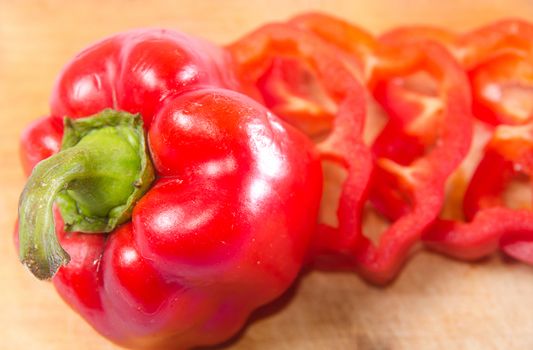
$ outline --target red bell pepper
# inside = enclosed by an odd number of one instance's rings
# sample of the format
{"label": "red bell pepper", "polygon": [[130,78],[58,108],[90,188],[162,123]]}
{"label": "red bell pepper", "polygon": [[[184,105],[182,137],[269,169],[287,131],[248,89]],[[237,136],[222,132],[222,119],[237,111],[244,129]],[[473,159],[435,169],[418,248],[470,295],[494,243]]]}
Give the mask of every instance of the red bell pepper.
{"label": "red bell pepper", "polygon": [[[290,22],[290,26],[306,30],[307,35],[286,25],[271,25],[263,27],[230,46],[240,71],[238,75],[247,87],[250,94],[277,108],[281,116],[290,122],[300,125],[308,123],[315,111],[321,111],[320,115],[333,117],[331,104],[340,103],[342,95],[331,86],[347,89],[359,96],[359,103],[365,102],[365,93],[353,79],[363,79],[390,115],[390,121],[372,147],[373,156],[363,140],[364,114],[360,107],[353,112],[356,124],[351,128],[344,126],[342,120],[348,118],[339,113],[335,118],[336,124],[330,130],[330,137],[318,144],[323,150],[323,161],[345,169],[347,177],[341,185],[336,220],[322,220],[315,242],[315,254],[319,257],[328,252],[328,266],[338,267],[347,265],[357,270],[366,278],[376,283],[386,283],[395,276],[413,245],[438,214],[443,201],[444,183],[468,149],[471,124],[469,113],[469,93],[465,76],[450,56],[438,45],[426,44],[407,49],[403,47],[385,47],[376,42],[371,36],[345,22],[320,14],[299,16]],[[379,211],[394,222],[375,245],[361,231],[363,210],[369,194],[370,200]],[[409,87],[418,72],[425,72],[438,84],[433,97],[425,94],[432,86]],[[334,152],[324,151],[324,145],[334,144]],[[326,181],[334,181],[333,176],[326,171]],[[335,48],[320,40],[316,36],[335,44]],[[442,133],[427,133],[438,128],[443,127]],[[306,131],[315,137],[313,127],[307,127]],[[326,69],[316,62],[327,62]],[[345,132],[339,137],[341,127]],[[309,31],[318,35],[310,36]]]}
{"label": "red bell pepper", "polygon": [[[51,278],[60,295],[98,331],[118,344],[138,348],[181,348],[218,343],[237,333],[253,309],[274,299],[287,289],[301,268],[315,224],[320,201],[322,180],[319,160],[312,144],[305,136],[244,95],[227,89],[235,87],[226,53],[212,45],[171,31],[145,30],[120,34],[98,43],[79,54],[62,72],[53,91],[50,117],[35,124],[23,136],[22,159],[28,172],[35,165],[21,198],[18,235],[21,259],[38,278]],[[52,215],[54,202],[60,208]]]}
{"label": "red bell pepper", "polygon": [[[393,30],[382,37],[382,41],[411,43],[423,40],[431,40],[443,43],[448,47],[469,75],[473,99],[473,114],[478,121],[472,149],[452,178],[460,178],[464,189],[451,196],[454,200],[449,206],[462,206],[462,211],[438,220],[424,236],[427,245],[435,250],[456,258],[472,260],[486,256],[500,248],[509,255],[533,265],[533,217],[531,196],[527,197],[531,190],[533,147],[533,135],[531,131],[533,120],[533,110],[531,90],[533,86],[533,25],[521,20],[504,20],[462,35],[453,34],[442,29],[424,30],[410,27]],[[520,195],[509,195],[513,186]]]}

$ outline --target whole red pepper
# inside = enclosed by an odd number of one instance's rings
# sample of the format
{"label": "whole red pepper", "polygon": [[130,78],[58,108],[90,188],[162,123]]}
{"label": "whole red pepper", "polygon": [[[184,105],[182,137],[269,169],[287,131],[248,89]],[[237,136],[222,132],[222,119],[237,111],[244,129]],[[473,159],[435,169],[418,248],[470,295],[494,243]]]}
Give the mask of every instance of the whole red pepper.
{"label": "whole red pepper", "polygon": [[[27,172],[34,168],[20,201],[18,237],[21,259],[38,278],[51,278],[60,295],[98,331],[118,344],[139,348],[181,348],[218,343],[237,333],[253,309],[279,296],[292,282],[300,270],[316,220],[321,194],[321,169],[314,147],[305,136],[244,95],[227,89],[235,86],[225,53],[212,45],[174,32],[161,30],[141,30],[121,34],[102,41],[80,53],[62,72],[53,91],[50,116],[32,125],[22,138],[22,159]],[[59,204],[54,216],[52,205]]]}

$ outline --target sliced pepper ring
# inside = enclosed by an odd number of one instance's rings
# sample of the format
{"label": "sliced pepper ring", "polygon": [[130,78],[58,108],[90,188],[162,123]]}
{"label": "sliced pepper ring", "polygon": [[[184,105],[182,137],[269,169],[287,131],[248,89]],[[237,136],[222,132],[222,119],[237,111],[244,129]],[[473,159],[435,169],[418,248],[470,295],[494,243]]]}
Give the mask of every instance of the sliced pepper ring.
{"label": "sliced pepper ring", "polygon": [[417,59],[412,61],[411,69],[407,71],[406,66],[398,66],[397,73],[387,67],[388,76],[383,74],[373,79],[374,83],[373,93],[377,100],[388,113],[390,120],[373,144],[372,148],[377,164],[370,188],[370,200],[378,211],[394,222],[379,238],[378,244],[374,247],[369,240],[367,245],[359,247],[356,255],[363,274],[380,282],[385,282],[395,277],[411,249],[420,239],[423,233],[438,216],[444,200],[444,188],[448,177],[458,165],[469,148],[472,124],[469,111],[470,101],[466,77],[451,56],[438,44],[426,42],[407,47],[401,46],[389,48],[400,52],[407,50],[411,61],[414,54]]}
{"label": "sliced pepper ring", "polygon": [[[347,176],[341,187],[340,199],[337,210],[338,228],[333,228],[322,220],[319,224],[313,246],[309,255],[311,260],[316,260],[317,256],[338,255],[338,251],[357,245],[360,239],[360,215],[372,169],[372,156],[369,148],[365,146],[362,138],[363,134],[366,109],[365,91],[356,77],[349,68],[358,66],[358,62],[324,43],[312,35],[285,24],[271,24],[262,27],[234,43],[228,47],[234,58],[239,76],[246,92],[259,99],[263,98],[265,90],[258,89],[256,85],[278,58],[301,61],[311,67],[328,94],[338,105],[326,138],[315,141],[324,164],[330,161],[338,167],[345,169]],[[279,115],[286,120],[294,120],[295,114],[293,109],[293,114]],[[286,94],[280,94],[276,97],[283,103],[283,98],[291,98]],[[305,118],[305,111],[295,115]],[[312,118],[302,121],[313,123]],[[285,109],[286,113],[292,110]],[[323,203],[322,212],[325,210]]]}

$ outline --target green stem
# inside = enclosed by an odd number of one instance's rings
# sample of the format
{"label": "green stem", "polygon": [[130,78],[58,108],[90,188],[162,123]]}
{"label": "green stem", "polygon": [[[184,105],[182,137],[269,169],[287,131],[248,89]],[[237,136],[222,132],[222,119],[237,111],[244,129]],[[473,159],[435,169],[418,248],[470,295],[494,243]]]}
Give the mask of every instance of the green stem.
{"label": "green stem", "polygon": [[56,273],[60,266],[68,263],[70,258],[58,241],[55,230],[53,206],[56,201],[59,205],[66,231],[77,231],[89,233],[103,233],[112,231],[116,226],[130,219],[132,209],[136,202],[148,189],[154,178],[152,167],[147,153],[141,116],[110,110],[106,110],[95,116],[76,120],[66,119],[62,150],[55,155],[39,163],[34,169],[21,196],[19,204],[19,251],[20,259],[38,279],[49,279]]}
{"label": "green stem", "polygon": [[60,245],[56,237],[55,224],[53,218],[52,207],[58,193],[66,188],[69,183],[78,176],[82,175],[87,172],[83,165],[86,161],[87,155],[85,150],[72,148],[43,161],[36,166],[21,196],[19,206],[19,235],[20,259],[32,272],[38,279],[45,279],[54,274],[60,266],[68,263],[70,258]]}

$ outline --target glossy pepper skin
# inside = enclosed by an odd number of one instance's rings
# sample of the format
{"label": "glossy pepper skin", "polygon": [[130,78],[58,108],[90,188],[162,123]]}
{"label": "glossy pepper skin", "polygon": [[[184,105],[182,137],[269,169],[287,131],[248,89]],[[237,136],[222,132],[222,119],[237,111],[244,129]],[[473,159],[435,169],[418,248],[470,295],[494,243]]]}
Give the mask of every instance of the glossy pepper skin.
{"label": "glossy pepper skin", "polygon": [[322,177],[318,157],[307,138],[246,96],[230,90],[234,85],[223,51],[206,43],[170,31],[146,30],[120,34],[96,44],[75,57],[62,72],[52,93],[51,116],[33,124],[23,136],[21,152],[26,172],[38,161],[58,151],[62,129],[61,119],[65,116],[80,118],[111,108],[142,115],[156,178],[149,190],[134,207],[131,220],[106,235],[65,231],[60,213],[55,210],[56,230],[59,241],[70,257],[70,262],[59,269],[52,281],[60,295],[99,332],[120,345],[136,348],[179,349],[221,342],[237,332],[254,309],[274,299],[287,289],[300,270],[316,220],[321,194]]}

